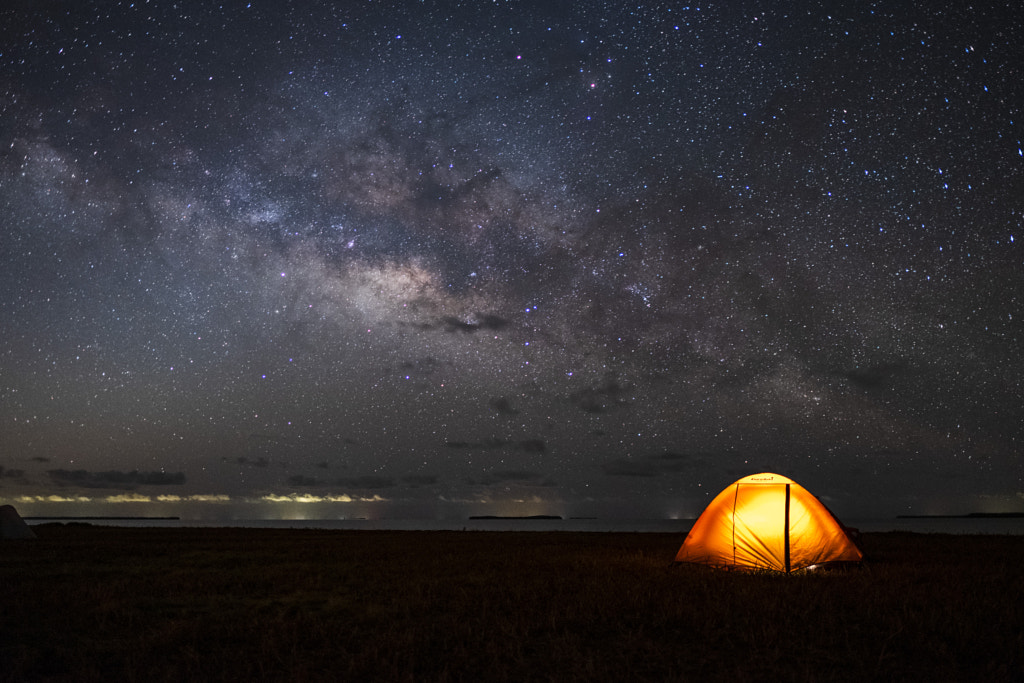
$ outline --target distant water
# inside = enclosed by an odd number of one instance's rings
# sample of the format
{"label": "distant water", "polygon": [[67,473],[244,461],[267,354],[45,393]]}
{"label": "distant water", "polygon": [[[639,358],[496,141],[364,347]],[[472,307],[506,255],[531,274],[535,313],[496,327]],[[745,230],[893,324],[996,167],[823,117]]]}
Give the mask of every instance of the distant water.
{"label": "distant water", "polygon": [[[229,527],[286,529],[293,528],[360,530],[416,530],[431,531],[454,530],[479,531],[543,531],[610,532],[685,533],[691,528],[694,520],[665,520],[571,519],[525,519],[405,520],[401,519],[357,520],[312,519],[308,520],[198,520],[176,519],[62,519],[28,520],[29,525],[63,521],[126,527]],[[888,518],[884,519],[844,520],[846,524],[863,532],[880,532],[903,531],[920,533],[1024,535],[1024,518],[993,518],[938,517],[934,518]]]}
{"label": "distant water", "polygon": [[51,518],[47,519],[25,519],[29,525],[59,522],[128,527],[191,527],[214,528],[218,527],[286,529],[295,528],[354,530],[376,530],[443,531],[447,530],[486,531],[562,531],[585,532],[688,532],[694,520],[625,520],[603,519],[463,519],[430,520],[418,519],[334,519],[266,520],[236,519],[206,520],[139,518],[117,518],[69,519]]}
{"label": "distant water", "polygon": [[850,520],[847,524],[864,532],[879,532],[904,531],[920,533],[1024,535],[1024,517],[993,518],[989,517],[911,517],[907,518],[873,519],[865,520]]}

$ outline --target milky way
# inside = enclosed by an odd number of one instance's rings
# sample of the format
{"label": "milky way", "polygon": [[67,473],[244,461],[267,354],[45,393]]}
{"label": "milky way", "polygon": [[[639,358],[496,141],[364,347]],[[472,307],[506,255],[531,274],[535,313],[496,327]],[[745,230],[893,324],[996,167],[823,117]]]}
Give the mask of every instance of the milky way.
{"label": "milky way", "polygon": [[0,300],[0,498],[30,512],[127,509],[201,516],[294,514],[304,504],[324,516],[457,516],[469,512],[692,516],[725,484],[754,471],[790,475],[845,514],[960,512],[1024,508],[1022,352],[1024,165],[1024,13],[1014,7],[856,3],[771,9],[752,3],[630,5],[598,2],[560,9],[549,3],[241,3],[186,9],[168,2],[20,4],[0,12],[0,189],[3,296]]}

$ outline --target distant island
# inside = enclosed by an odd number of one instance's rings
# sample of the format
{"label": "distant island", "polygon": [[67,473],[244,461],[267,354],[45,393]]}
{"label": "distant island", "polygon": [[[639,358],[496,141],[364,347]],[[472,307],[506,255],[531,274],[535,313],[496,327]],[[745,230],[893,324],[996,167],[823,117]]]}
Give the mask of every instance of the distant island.
{"label": "distant island", "polygon": [[481,515],[469,516],[469,520],[561,520],[562,516],[550,515],[515,516]]}
{"label": "distant island", "polygon": [[951,518],[960,519],[983,518],[985,519],[1000,518],[1006,518],[1010,519],[1017,518],[1024,518],[1024,512],[1005,512],[1001,513],[975,512],[957,515],[953,514],[941,515],[897,515],[897,518],[906,519],[947,519]]}

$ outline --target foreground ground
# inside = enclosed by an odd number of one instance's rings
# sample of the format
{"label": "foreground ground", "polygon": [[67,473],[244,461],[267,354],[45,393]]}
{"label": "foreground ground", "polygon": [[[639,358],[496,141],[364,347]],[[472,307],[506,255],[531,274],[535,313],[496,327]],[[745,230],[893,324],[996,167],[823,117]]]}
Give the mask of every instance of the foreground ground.
{"label": "foreground ground", "polygon": [[909,680],[1024,680],[1024,537],[868,534],[861,541],[870,561],[857,570],[798,576],[736,574],[670,564],[681,541],[680,535],[547,532],[429,532],[236,529],[140,529],[43,524],[35,541],[0,541],[0,681],[356,680],[361,681],[505,680],[509,681],[740,680],[820,681]]}

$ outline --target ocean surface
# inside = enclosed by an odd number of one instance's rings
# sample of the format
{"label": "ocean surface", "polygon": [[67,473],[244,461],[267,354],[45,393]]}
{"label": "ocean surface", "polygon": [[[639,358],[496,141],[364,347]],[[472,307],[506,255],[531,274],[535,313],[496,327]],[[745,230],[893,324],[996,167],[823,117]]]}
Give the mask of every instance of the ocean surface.
{"label": "ocean surface", "polygon": [[[519,518],[446,520],[369,519],[209,520],[126,518],[65,518],[29,519],[25,520],[29,525],[58,522],[81,522],[98,525],[133,527],[231,527],[284,529],[291,528],[362,530],[415,530],[430,531],[453,530],[480,531],[538,531],[686,533],[695,521],[690,519],[670,520],[663,519],[643,520],[630,520],[587,518],[549,519],[523,519]],[[845,520],[846,525],[864,532],[883,532],[902,531],[918,533],[1024,535],[1024,517],[1000,518],[970,517],[917,517],[855,520]]]}

